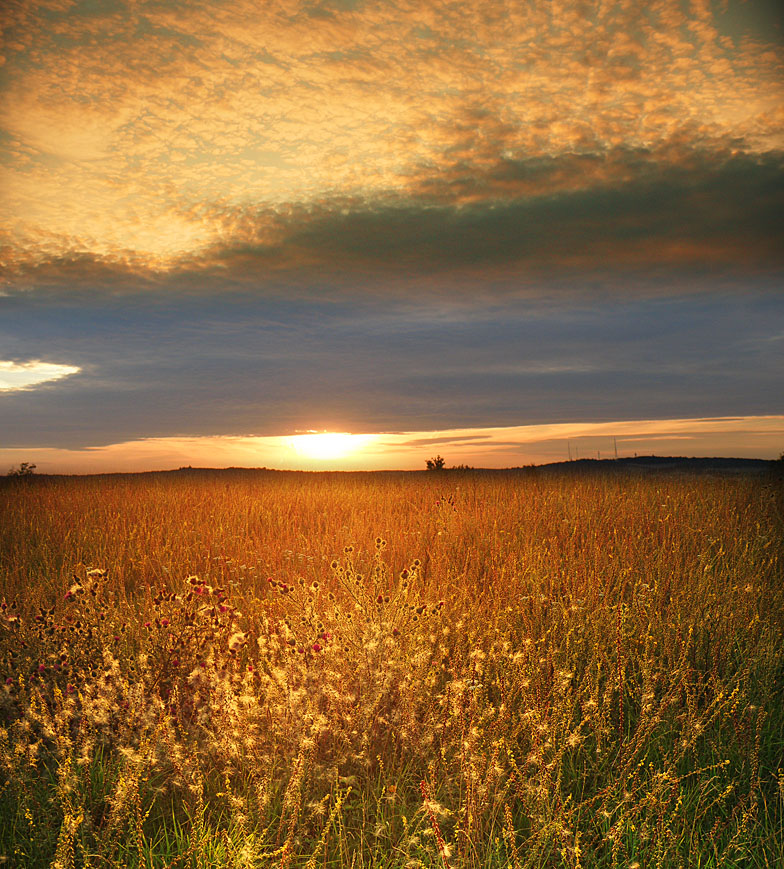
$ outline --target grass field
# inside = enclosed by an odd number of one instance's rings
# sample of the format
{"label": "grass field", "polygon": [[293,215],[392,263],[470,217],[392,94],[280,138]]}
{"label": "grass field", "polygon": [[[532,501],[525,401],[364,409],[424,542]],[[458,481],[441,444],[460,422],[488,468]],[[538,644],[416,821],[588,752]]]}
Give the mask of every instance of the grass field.
{"label": "grass field", "polygon": [[0,766],[0,853],[9,865],[73,867],[596,867],[784,867],[784,526],[779,484],[762,478],[673,475],[559,475],[529,470],[521,473],[313,474],[238,471],[76,478],[32,478],[0,481]]}

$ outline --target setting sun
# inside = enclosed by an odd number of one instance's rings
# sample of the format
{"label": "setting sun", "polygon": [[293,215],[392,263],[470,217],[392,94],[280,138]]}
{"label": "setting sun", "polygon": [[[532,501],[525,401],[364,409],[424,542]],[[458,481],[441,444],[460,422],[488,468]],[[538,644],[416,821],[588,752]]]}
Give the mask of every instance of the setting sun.
{"label": "setting sun", "polygon": [[360,450],[373,438],[369,435],[357,435],[346,433],[324,432],[319,433],[314,432],[291,437],[291,447],[301,455],[311,459],[326,461],[345,457]]}

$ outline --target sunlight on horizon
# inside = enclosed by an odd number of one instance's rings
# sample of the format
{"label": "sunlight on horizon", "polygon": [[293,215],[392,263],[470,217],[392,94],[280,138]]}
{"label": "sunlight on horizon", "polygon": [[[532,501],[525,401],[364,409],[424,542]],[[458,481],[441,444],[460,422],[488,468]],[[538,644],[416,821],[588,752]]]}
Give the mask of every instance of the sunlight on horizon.
{"label": "sunlight on horizon", "polygon": [[38,464],[39,473],[102,473],[152,471],[185,467],[263,467],[280,470],[328,471],[425,470],[425,461],[437,454],[444,455],[448,466],[465,465],[478,468],[508,468],[586,458],[590,459],[652,455],[778,459],[784,447],[784,415],[766,416],[548,424],[366,434],[339,432],[311,432],[285,436],[229,436],[150,438],[118,443],[69,449],[44,447],[0,447],[0,468],[31,462]]}
{"label": "sunlight on horizon", "polygon": [[310,459],[328,461],[346,457],[360,451],[369,443],[377,439],[376,435],[359,435],[347,433],[331,432],[309,432],[305,434],[296,435],[290,438],[290,448],[300,455]]}

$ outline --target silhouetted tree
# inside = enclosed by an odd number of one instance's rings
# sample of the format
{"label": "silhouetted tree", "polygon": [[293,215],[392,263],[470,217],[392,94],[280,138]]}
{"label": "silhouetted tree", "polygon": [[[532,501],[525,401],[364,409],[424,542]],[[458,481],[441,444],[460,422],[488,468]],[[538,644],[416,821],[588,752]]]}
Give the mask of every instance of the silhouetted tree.
{"label": "silhouetted tree", "polygon": [[20,464],[19,468],[13,468],[8,471],[8,476],[15,477],[23,477],[33,475],[37,465],[33,463],[24,462]]}
{"label": "silhouetted tree", "polygon": [[445,460],[442,456],[438,455],[433,458],[426,460],[426,465],[428,470],[443,470],[445,466]]}

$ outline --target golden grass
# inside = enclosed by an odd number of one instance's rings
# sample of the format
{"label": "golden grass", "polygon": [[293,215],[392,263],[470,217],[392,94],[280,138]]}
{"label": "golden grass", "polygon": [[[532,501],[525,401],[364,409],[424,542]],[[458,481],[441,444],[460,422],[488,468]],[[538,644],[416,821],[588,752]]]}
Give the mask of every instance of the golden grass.
{"label": "golden grass", "polygon": [[747,477],[550,475],[543,473],[304,474],[237,472],[6,481],[0,492],[0,675],[6,684],[0,704],[1,815],[0,853],[22,866],[503,866],[766,866],[782,860],[784,636],[781,497],[773,483]]}

